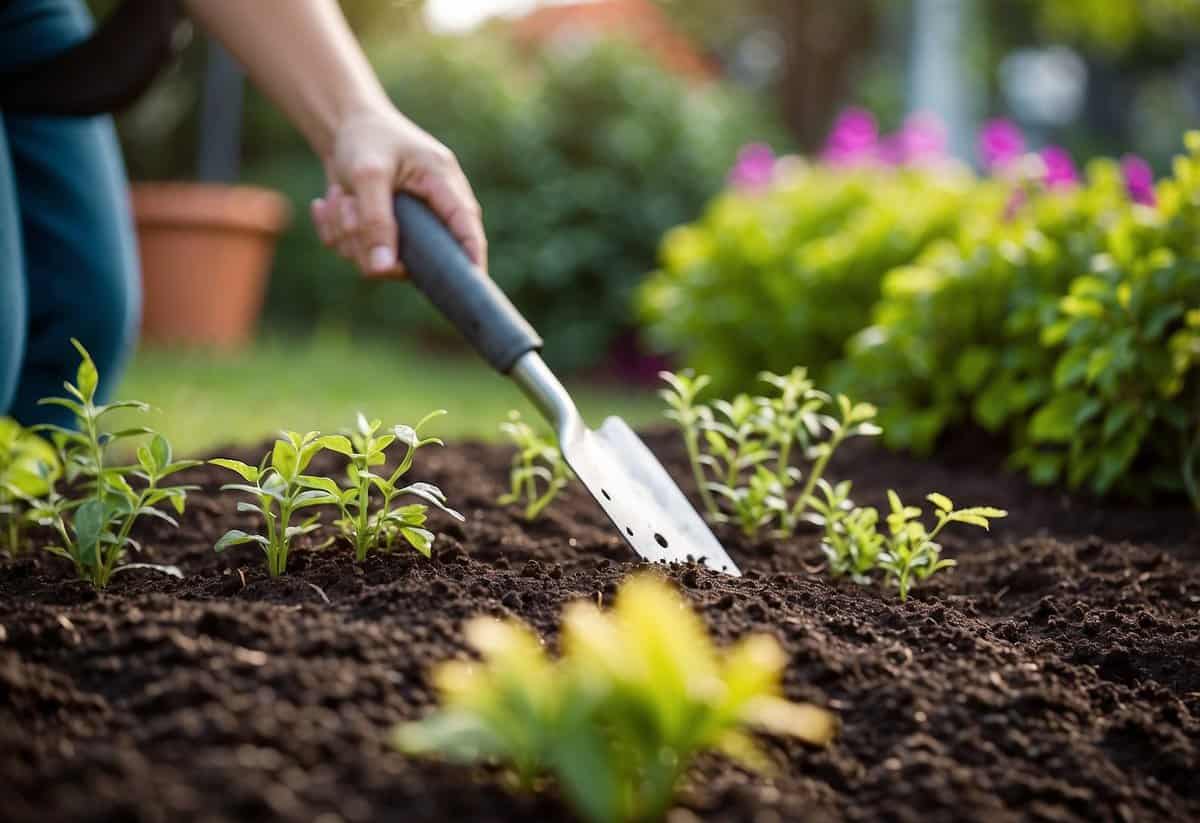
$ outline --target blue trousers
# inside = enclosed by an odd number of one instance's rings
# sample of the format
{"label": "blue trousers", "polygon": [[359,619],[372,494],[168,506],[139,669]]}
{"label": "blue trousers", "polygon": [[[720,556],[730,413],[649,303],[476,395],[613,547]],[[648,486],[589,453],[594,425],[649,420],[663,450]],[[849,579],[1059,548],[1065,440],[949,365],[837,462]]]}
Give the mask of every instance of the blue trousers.
{"label": "blue trousers", "polygon": [[[62,394],[62,381],[74,378],[79,359],[69,340],[75,336],[91,352],[99,370],[102,397],[116,384],[135,341],[140,310],[140,277],[125,172],[111,119],[17,116],[0,112],[0,416],[8,415],[27,425],[46,422],[70,424],[60,407],[36,405],[39,398]],[[0,72],[47,57],[78,42],[89,33],[93,24],[82,0],[12,0],[0,4]]]}

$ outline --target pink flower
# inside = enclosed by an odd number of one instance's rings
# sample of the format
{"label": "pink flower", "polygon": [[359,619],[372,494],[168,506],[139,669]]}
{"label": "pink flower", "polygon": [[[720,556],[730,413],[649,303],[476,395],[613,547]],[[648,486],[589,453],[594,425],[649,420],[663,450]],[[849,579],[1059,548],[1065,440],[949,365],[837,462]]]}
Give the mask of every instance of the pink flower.
{"label": "pink flower", "polygon": [[1152,168],[1144,159],[1136,155],[1128,154],[1121,159],[1121,167],[1127,190],[1131,199],[1135,202],[1143,205],[1152,206],[1156,205],[1157,200],[1154,185],[1154,177]]}
{"label": "pink flower", "polygon": [[870,111],[860,108],[851,108],[844,111],[839,115],[827,140],[822,156],[825,162],[837,166],[859,165],[875,160],[879,135],[876,119]]}
{"label": "pink flower", "polygon": [[776,160],[774,152],[770,146],[762,143],[755,143],[744,146],[740,151],[729,176],[729,184],[735,188],[749,191],[760,190],[769,186],[773,180]]}
{"label": "pink flower", "polygon": [[941,161],[946,157],[948,141],[946,129],[940,118],[935,115],[927,113],[917,113],[908,117],[896,137],[899,143],[904,163],[910,165],[927,165]]}
{"label": "pink flower", "polygon": [[1045,174],[1043,181],[1048,188],[1053,189],[1070,187],[1076,185],[1080,179],[1073,160],[1070,154],[1066,149],[1056,146],[1047,146],[1039,153],[1045,169]]}
{"label": "pink flower", "polygon": [[1010,120],[999,118],[987,121],[980,132],[978,142],[978,151],[984,167],[987,171],[992,173],[1003,170],[1019,158],[1025,152],[1025,139],[1019,127]]}

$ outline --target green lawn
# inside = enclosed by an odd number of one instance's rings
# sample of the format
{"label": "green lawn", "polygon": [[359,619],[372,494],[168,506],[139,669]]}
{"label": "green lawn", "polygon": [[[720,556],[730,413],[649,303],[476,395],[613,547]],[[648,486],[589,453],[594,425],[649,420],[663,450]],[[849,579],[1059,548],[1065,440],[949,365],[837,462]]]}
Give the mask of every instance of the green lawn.
{"label": "green lawn", "polygon": [[[357,343],[340,337],[325,335],[308,339],[267,339],[236,355],[197,351],[140,351],[117,395],[122,399],[138,399],[152,404],[155,410],[138,422],[164,431],[180,454],[201,454],[223,445],[256,443],[282,429],[335,431],[351,425],[358,410],[387,423],[414,423],[432,409],[444,408],[448,413],[429,430],[446,438],[470,437],[497,438],[497,426],[510,408],[518,408],[535,420],[536,415],[515,387],[478,360],[420,354],[407,344]],[[589,423],[596,424],[607,414],[620,414],[634,426],[655,420],[662,413],[653,392],[587,384],[569,386]],[[120,422],[133,425],[132,416]]]}

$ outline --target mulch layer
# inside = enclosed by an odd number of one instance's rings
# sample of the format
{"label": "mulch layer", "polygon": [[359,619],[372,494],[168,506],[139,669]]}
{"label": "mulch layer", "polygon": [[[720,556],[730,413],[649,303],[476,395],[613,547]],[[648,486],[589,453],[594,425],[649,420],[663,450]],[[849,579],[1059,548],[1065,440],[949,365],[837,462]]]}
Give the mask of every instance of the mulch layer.
{"label": "mulch layer", "polygon": [[[270,580],[255,546],[214,554],[212,544],[227,528],[255,526],[218,487],[232,476],[210,467],[190,471],[185,479],[200,485],[177,532],[155,522],[143,528],[144,561],[175,564],[186,574],[181,581],[143,570],[119,574],[103,594],[73,579],[70,565],[43,553],[0,562],[0,821],[497,821],[570,819],[552,788],[534,797],[512,794],[500,772],[408,759],[387,746],[391,727],[426,712],[434,701],[427,675],[434,662],[463,653],[460,624],[473,614],[517,615],[553,642],[562,605],[579,597],[608,603],[622,578],[640,567],[580,488],[573,488],[534,525],[495,503],[507,481],[508,449],[469,443],[423,451],[414,477],[440,484],[467,519],[461,526],[443,519],[433,560],[408,553],[374,556],[359,566],[344,546],[317,550],[320,532],[294,552],[288,575]],[[840,736],[824,751],[780,739],[766,742],[776,773],[757,776],[716,757],[700,760],[683,788],[671,821],[910,820],[1200,820],[1200,525],[1181,505],[1104,504],[1031,487],[1003,471],[993,442],[963,433],[929,462],[889,454],[868,443],[848,443],[831,474],[854,480],[858,501],[881,505],[887,487],[916,502],[935,489],[964,505],[995,505],[1013,512],[989,534],[971,529],[947,533],[947,551],[960,565],[917,589],[904,605],[887,589],[834,581],[825,576],[815,531],[784,541],[747,541],[731,531],[720,536],[746,575],[737,580],[690,566],[664,568],[723,642],[753,630],[775,634],[790,656],[786,694],[833,708],[841,719]],[[657,432],[647,440],[678,478],[687,474],[675,436]]]}

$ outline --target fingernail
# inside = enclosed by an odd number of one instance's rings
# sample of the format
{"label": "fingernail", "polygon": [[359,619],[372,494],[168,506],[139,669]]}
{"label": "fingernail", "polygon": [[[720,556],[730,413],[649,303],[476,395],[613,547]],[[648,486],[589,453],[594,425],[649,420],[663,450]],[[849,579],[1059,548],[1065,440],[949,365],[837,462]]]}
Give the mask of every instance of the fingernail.
{"label": "fingernail", "polygon": [[378,272],[384,272],[390,270],[395,267],[396,262],[394,253],[388,246],[377,246],[370,251],[370,264],[373,271]]}

